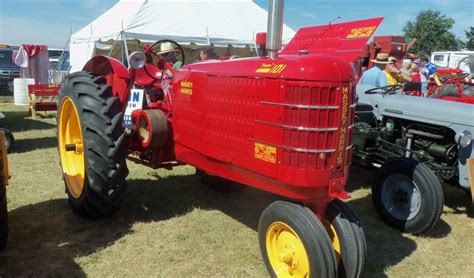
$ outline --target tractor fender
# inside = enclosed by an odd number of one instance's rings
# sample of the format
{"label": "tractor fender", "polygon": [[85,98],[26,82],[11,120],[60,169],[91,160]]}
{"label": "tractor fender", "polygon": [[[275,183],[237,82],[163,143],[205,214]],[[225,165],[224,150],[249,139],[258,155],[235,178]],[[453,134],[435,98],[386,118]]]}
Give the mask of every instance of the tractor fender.
{"label": "tractor fender", "polygon": [[85,66],[83,67],[83,71],[89,72],[97,76],[102,76],[107,79],[107,84],[112,86],[113,94],[114,96],[118,96],[122,104],[127,102],[130,90],[129,89],[129,84],[130,74],[126,67],[119,61],[111,57],[103,56],[95,56],[87,62]]}

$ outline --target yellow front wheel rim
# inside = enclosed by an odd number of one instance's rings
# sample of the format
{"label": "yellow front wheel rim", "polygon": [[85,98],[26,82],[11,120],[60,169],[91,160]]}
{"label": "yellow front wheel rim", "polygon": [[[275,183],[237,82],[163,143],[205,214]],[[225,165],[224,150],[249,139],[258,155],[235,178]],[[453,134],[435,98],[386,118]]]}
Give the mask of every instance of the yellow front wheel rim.
{"label": "yellow front wheel rim", "polygon": [[341,254],[341,246],[339,238],[335,228],[335,227],[327,220],[324,221],[324,226],[332,242],[332,245],[336,255],[337,262],[339,262]]}
{"label": "yellow front wheel rim", "polygon": [[278,277],[309,277],[309,261],[307,253],[302,241],[296,232],[291,227],[284,223],[280,222],[275,222],[268,228],[266,236],[266,247],[269,260],[272,267],[275,273]]}
{"label": "yellow front wheel rim", "polygon": [[75,198],[79,198],[81,195],[84,187],[85,167],[83,140],[81,126],[77,110],[75,105],[72,99],[68,97],[64,97],[60,107],[58,128],[59,148],[62,169],[64,177],[70,193]]}

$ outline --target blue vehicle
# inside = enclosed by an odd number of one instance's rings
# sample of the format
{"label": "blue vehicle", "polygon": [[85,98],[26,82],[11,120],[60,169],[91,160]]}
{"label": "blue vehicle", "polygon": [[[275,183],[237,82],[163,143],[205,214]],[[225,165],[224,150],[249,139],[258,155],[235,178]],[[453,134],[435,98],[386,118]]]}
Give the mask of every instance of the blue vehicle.
{"label": "blue vehicle", "polygon": [[50,49],[49,48],[48,53],[52,71],[53,70],[68,71],[70,67],[69,59],[70,55],[69,56],[69,51],[65,50],[55,49]]}

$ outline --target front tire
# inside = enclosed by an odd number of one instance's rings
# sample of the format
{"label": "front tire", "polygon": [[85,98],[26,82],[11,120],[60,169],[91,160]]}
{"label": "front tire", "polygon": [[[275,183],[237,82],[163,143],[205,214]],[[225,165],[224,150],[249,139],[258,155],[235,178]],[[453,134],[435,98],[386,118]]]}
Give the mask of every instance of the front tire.
{"label": "front tire", "polygon": [[372,200],[377,211],[385,222],[403,232],[415,234],[421,233],[430,229],[436,224],[440,217],[443,209],[444,199],[442,188],[438,179],[434,173],[424,164],[411,159],[403,158],[396,158],[386,161],[377,174],[376,179],[372,187]]}
{"label": "front tire", "polygon": [[328,206],[326,212],[326,218],[323,222],[331,240],[335,251],[338,263],[338,271],[339,277],[361,277],[363,273],[367,251],[366,242],[363,230],[358,219],[349,207],[343,202],[335,198]]}
{"label": "front tire", "polygon": [[85,72],[79,72],[68,75],[62,84],[58,101],[58,145],[62,170],[69,202],[75,212],[82,216],[97,217],[109,216],[118,209],[126,190],[125,178],[128,174],[126,163],[127,152],[126,141],[126,134],[122,125],[123,115],[118,97],[113,96],[111,86],[107,85],[105,79]]}
{"label": "front tire", "polygon": [[282,201],[276,201],[269,205],[263,212],[260,218],[258,228],[259,240],[261,252],[267,269],[272,277],[337,277],[336,258],[332,245],[328,235],[324,227],[317,217],[309,208],[293,203]]}

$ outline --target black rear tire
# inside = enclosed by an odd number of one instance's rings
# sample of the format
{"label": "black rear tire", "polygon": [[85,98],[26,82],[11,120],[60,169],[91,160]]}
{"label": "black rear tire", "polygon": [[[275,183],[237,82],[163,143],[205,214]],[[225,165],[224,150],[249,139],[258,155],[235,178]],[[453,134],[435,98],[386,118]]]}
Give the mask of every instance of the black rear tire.
{"label": "black rear tire", "polygon": [[[282,261],[281,257],[286,254],[285,249],[275,248],[267,251],[267,245],[274,246],[272,241],[267,239],[276,231],[274,238],[282,237],[282,242],[285,243],[285,234],[289,233],[272,229],[276,225],[288,226],[303,245],[309,263],[307,277],[337,277],[336,257],[329,237],[324,227],[315,214],[309,208],[293,203],[282,201],[275,201],[264,210],[259,220],[258,231],[261,253],[268,271],[272,277],[276,277],[281,276],[286,277],[292,273],[291,265],[294,263],[293,259],[300,259],[296,263],[297,268],[303,263],[301,253],[289,252],[293,254],[291,261]],[[276,249],[283,252],[275,252]]]}
{"label": "black rear tire", "polygon": [[[62,84],[58,101],[58,139],[61,143],[61,125],[62,117],[66,117],[62,109],[63,103],[72,101],[77,112],[82,132],[82,138],[85,173],[81,194],[76,194],[67,180],[71,180],[65,169],[65,162],[61,161],[66,185],[68,200],[75,212],[82,216],[97,218],[111,215],[118,209],[126,191],[126,185],[125,180],[128,174],[126,162],[127,153],[126,134],[122,125],[123,117],[122,106],[117,96],[113,96],[111,86],[107,85],[105,79],[85,72],[77,72],[66,77]],[[60,156],[67,151],[59,142]]]}
{"label": "black rear tire", "polygon": [[426,231],[434,227],[442,214],[444,199],[442,188],[438,179],[434,173],[424,164],[411,159],[403,158],[395,158],[386,161],[379,171],[372,187],[372,200],[377,211],[385,222],[395,228],[407,233],[418,234]]}
{"label": "black rear tire", "polygon": [[15,142],[14,137],[12,133],[9,129],[2,127],[0,127],[0,131],[3,131],[5,135],[7,150],[8,153],[12,152],[14,150],[15,146]]}
{"label": "black rear tire", "polygon": [[367,252],[366,242],[364,232],[358,219],[349,207],[343,202],[335,198],[328,206],[326,212],[326,220],[324,221],[325,227],[331,239],[336,250],[335,250],[338,261],[338,271],[339,277],[361,277],[363,273],[364,269]]}

